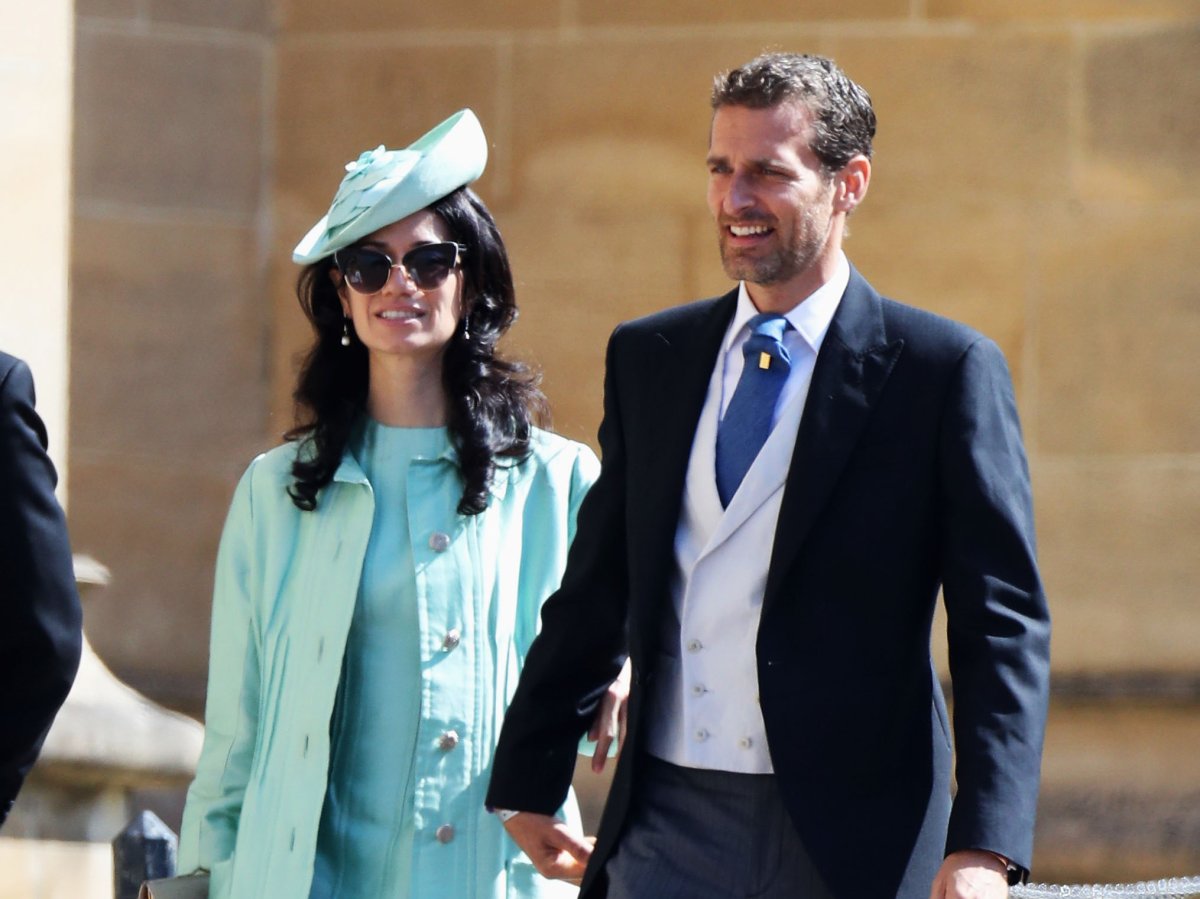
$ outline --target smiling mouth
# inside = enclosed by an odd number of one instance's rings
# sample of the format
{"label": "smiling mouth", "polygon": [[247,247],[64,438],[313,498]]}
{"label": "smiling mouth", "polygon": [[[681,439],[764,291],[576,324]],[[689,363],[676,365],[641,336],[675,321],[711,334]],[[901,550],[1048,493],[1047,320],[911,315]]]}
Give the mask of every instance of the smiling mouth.
{"label": "smiling mouth", "polygon": [[758,224],[748,225],[740,225],[732,224],[728,226],[729,232],[735,237],[752,237],[765,235],[771,232],[773,229],[765,225]]}
{"label": "smiling mouth", "polygon": [[420,310],[411,309],[407,310],[393,309],[388,309],[378,313],[379,318],[390,321],[397,321],[414,320],[424,315]]}

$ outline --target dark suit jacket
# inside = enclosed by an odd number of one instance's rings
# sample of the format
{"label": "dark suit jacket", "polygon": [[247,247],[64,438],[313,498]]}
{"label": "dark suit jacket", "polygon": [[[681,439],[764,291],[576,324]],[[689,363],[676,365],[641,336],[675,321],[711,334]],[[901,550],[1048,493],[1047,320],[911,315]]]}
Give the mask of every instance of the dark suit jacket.
{"label": "dark suit jacket", "polygon": [[[1009,373],[998,347],[969,328],[881,297],[854,271],[817,359],[780,511],[756,644],[762,710],[779,789],[809,853],[834,892],[849,899],[925,898],[945,852],[987,848],[1029,867],[1047,699],[1049,616],[1035,561],[1030,485]],[[654,678],[655,636],[667,606],[674,540],[692,439],[721,340],[737,300],[733,294],[669,310],[617,328],[608,347],[601,476],[584,503],[562,587],[543,608],[543,630],[530,652],[496,752],[489,805],[549,813],[559,805],[570,781],[576,742],[628,648],[635,669],[627,735],[582,896],[604,896],[603,864],[619,835],[637,777],[645,685]],[[940,586],[946,602],[955,711],[953,730],[930,658],[931,621]],[[951,804],[951,729],[957,749],[957,796]]]}
{"label": "dark suit jacket", "polygon": [[81,616],[65,520],[54,494],[56,474],[46,451],[48,437],[34,406],[33,378],[25,363],[0,352],[0,824],[4,820],[25,777],[34,762],[55,715],[69,691],[78,666],[82,643]]}

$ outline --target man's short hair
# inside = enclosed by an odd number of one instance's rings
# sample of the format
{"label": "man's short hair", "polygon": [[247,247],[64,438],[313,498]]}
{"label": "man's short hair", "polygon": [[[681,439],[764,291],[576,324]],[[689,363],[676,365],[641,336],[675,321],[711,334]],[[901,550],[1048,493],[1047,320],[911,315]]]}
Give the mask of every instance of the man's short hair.
{"label": "man's short hair", "polygon": [[711,100],[713,111],[725,106],[740,106],[752,108],[770,108],[787,101],[798,100],[811,111],[813,133],[811,148],[828,174],[840,171],[852,157],[861,154],[870,158],[877,120],[868,93],[850,78],[830,59],[814,55],[776,52],[763,54],[738,67],[715,76]]}

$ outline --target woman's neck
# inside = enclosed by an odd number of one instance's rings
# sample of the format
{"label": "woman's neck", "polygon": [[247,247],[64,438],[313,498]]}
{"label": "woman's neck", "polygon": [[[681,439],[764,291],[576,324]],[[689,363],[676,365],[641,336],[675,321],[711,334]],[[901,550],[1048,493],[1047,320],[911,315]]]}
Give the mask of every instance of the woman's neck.
{"label": "woman's neck", "polygon": [[439,427],[446,425],[446,397],[442,381],[440,356],[431,363],[405,358],[390,357],[380,361],[374,355],[370,359],[367,410],[371,418],[383,425],[394,427]]}

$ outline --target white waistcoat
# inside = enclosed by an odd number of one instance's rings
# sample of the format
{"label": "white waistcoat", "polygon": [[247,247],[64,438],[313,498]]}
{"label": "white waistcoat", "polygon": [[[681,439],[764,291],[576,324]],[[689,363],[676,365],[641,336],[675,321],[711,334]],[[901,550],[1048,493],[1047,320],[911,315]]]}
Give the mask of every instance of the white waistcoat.
{"label": "white waistcoat", "polygon": [[783,492],[807,391],[807,383],[780,411],[778,421],[727,508],[721,506],[715,483],[715,442],[721,402],[721,364],[714,371],[693,443],[675,544],[676,564],[671,586],[675,619],[664,622],[662,644],[651,683],[648,752],[680,766],[748,773],[773,772],[758,697],[756,642],[767,572]]}

